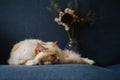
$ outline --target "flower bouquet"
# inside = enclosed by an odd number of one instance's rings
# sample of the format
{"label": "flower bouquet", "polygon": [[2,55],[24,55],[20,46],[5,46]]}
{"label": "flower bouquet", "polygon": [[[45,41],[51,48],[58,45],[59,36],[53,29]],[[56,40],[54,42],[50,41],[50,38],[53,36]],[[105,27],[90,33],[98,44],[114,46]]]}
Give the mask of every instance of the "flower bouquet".
{"label": "flower bouquet", "polygon": [[67,7],[62,11],[61,7],[55,2],[53,1],[55,0],[51,0],[51,5],[52,6],[48,7],[49,12],[53,14],[55,16],[54,21],[58,23],[60,25],[62,25],[67,33],[67,35],[69,39],[69,41],[65,48],[67,48],[71,50],[76,51],[76,45],[78,45],[77,41],[73,38],[75,38],[74,33],[75,33],[74,30],[75,32],[74,28],[77,26],[75,25],[76,23],[81,24],[93,24],[98,18],[94,12],[90,11],[86,14],[87,15],[83,17],[79,17],[76,13],[78,10],[78,0],[74,0],[74,7],[72,2],[68,2]]}

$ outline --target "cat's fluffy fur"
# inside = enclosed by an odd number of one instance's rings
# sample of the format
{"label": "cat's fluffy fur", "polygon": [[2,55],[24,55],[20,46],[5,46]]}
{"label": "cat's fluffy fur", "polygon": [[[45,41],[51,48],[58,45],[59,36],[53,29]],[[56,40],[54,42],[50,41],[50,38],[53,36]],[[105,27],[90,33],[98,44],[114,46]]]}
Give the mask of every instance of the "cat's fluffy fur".
{"label": "cat's fluffy fur", "polygon": [[59,48],[56,44],[56,42],[44,42],[40,40],[36,39],[26,39],[28,40],[21,41],[14,45],[12,49],[10,54],[10,58],[8,60],[8,64],[17,65],[30,65],[45,64],[59,63],[60,64],[66,64],[70,63],[71,65],[71,63],[76,64],[93,64],[94,62],[94,61],[87,58],[84,58],[79,55],[81,54],[78,54],[72,51],[67,50],[63,50]]}

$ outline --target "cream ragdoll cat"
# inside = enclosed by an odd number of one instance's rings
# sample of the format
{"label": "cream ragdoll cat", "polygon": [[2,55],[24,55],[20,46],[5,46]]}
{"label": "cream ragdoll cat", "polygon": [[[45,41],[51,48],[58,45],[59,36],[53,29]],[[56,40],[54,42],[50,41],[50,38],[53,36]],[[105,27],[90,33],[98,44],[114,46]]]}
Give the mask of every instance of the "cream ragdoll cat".
{"label": "cream ragdoll cat", "polygon": [[54,64],[52,63],[66,64],[70,63],[77,64],[93,64],[94,62],[94,61],[87,58],[84,58],[79,55],[81,54],[78,54],[72,51],[67,50],[63,50],[59,48],[56,44],[56,42],[44,42],[40,40],[36,39],[26,39],[28,40],[21,41],[14,45],[12,49],[10,54],[10,58],[8,60],[8,64],[15,65],[30,65],[45,64]]}

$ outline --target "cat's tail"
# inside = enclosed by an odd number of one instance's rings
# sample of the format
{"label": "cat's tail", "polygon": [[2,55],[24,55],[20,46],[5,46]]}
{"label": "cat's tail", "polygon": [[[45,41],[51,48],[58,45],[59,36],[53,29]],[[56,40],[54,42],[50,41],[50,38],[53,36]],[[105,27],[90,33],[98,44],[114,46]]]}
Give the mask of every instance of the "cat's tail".
{"label": "cat's tail", "polygon": [[90,59],[81,57],[81,55],[80,54],[73,51],[67,50],[63,50],[63,53],[61,53],[61,60],[62,58],[61,63],[67,63],[80,64],[90,64],[90,65],[94,64],[94,61]]}
{"label": "cat's tail", "polygon": [[82,58],[83,62],[86,64],[94,65],[93,64],[95,63],[94,60],[93,60],[86,58]]}

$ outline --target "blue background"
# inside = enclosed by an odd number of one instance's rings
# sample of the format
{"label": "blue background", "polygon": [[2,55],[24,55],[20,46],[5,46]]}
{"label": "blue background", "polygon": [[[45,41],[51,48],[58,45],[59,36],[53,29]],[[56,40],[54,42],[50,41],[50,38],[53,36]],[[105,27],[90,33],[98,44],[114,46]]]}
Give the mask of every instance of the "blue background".
{"label": "blue background", "polygon": [[[14,44],[19,41],[30,38],[35,38],[40,39],[44,41],[58,41],[58,46],[63,49],[68,39],[63,27],[54,22],[54,17],[49,13],[47,9],[50,5],[50,4],[49,0],[0,0],[0,56],[0,64],[6,64],[11,49]],[[120,63],[120,30],[120,26],[119,22],[120,16],[119,1],[117,0],[78,0],[79,2],[79,7],[80,9],[78,13],[79,15],[83,15],[89,11],[89,10],[93,10],[97,13],[96,14],[102,17],[102,20],[92,26],[80,27],[79,25],[76,29],[76,38],[79,42],[80,46],[80,50],[83,57],[87,57],[95,60],[97,66],[98,65],[105,66],[113,64],[117,64]],[[58,1],[61,6],[66,7],[66,3],[71,0],[55,0]]]}

